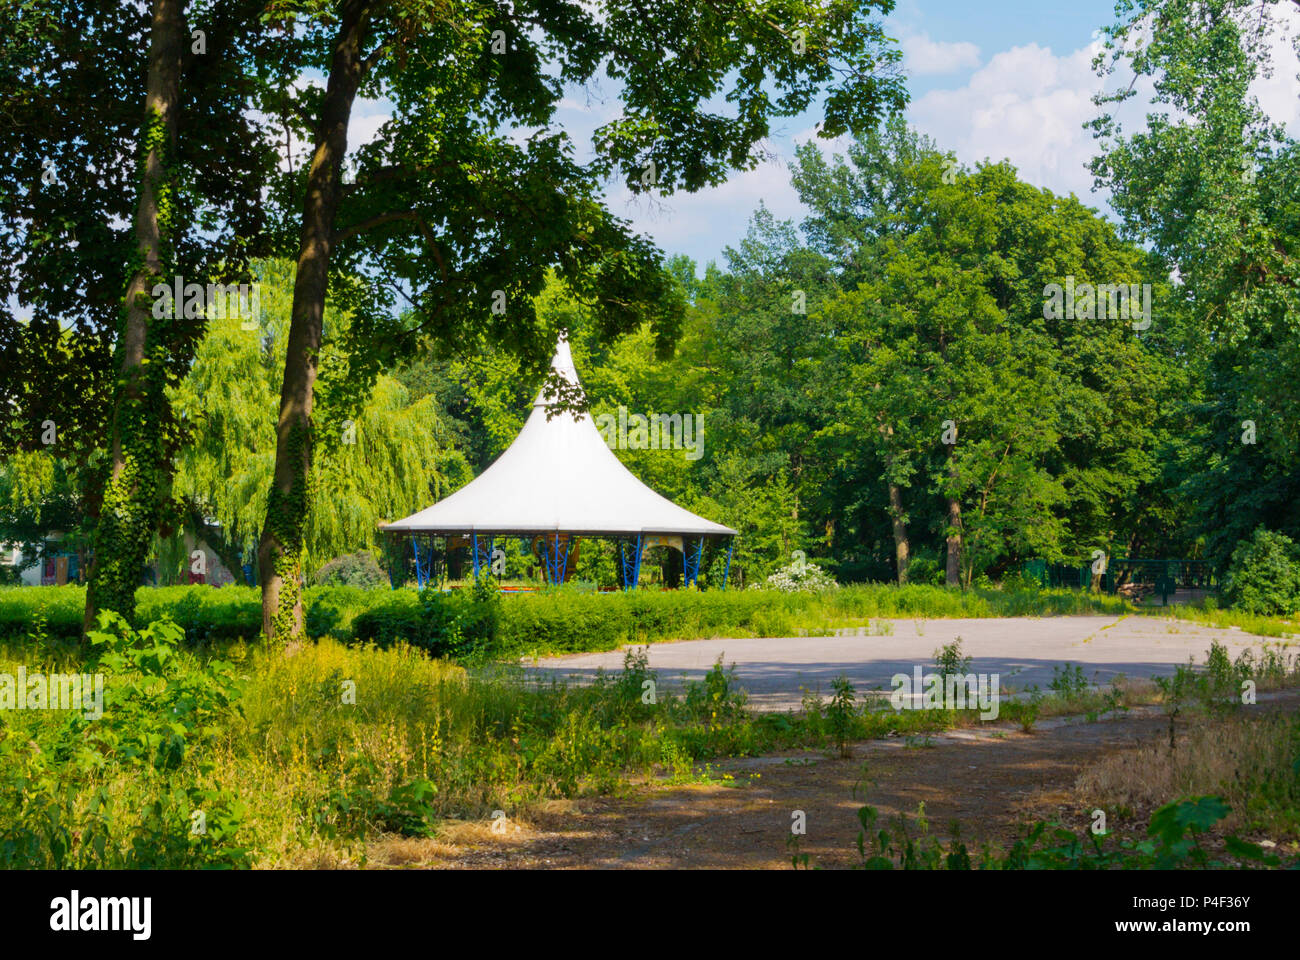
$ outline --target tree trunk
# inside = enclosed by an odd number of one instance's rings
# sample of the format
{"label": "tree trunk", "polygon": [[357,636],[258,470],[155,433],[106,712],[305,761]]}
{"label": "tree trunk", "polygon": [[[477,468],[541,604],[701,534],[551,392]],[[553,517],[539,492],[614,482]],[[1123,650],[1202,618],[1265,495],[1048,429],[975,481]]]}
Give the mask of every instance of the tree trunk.
{"label": "tree trunk", "polygon": [[908,570],[910,558],[910,548],[905,516],[901,496],[901,490],[897,484],[890,482],[888,488],[891,520],[895,545],[897,579],[900,587],[908,582]]}
{"label": "tree trunk", "polygon": [[882,422],[880,430],[885,440],[885,462],[889,504],[889,510],[895,546],[896,567],[897,579],[900,586],[908,583],[908,570],[910,559],[910,546],[908,537],[906,515],[902,502],[901,489],[893,480],[894,455],[889,446],[893,433],[892,426]]}
{"label": "tree trunk", "polygon": [[164,393],[163,356],[147,357],[159,349],[152,313],[151,291],[171,261],[174,232],[175,176],[172,159],[177,136],[182,52],[186,35],[183,0],[154,0],[146,88],[145,119],[142,133],[139,196],[134,223],[137,257],[126,291],[123,322],[118,347],[120,373],[113,401],[111,466],[95,531],[83,630],[93,626],[98,609],[110,609],[129,617],[134,614],[134,599],[157,520],[159,506],[167,480],[162,438]]}
{"label": "tree trunk", "polygon": [[[950,495],[947,499],[948,510],[947,515],[947,535],[946,582],[948,586],[961,586],[962,514],[960,501]],[[948,473],[949,483],[956,483],[955,445],[950,445],[948,456]]]}
{"label": "tree trunk", "polygon": [[311,418],[335,217],[338,205],[350,114],[363,71],[361,51],[369,4],[362,1],[342,4],[340,28],[336,38],[325,98],[322,104],[308,176],[278,424],[275,468],[258,555],[262,600],[263,632],[266,638],[285,640],[301,634],[303,617],[301,592],[303,529],[308,507],[307,488],[312,459]]}

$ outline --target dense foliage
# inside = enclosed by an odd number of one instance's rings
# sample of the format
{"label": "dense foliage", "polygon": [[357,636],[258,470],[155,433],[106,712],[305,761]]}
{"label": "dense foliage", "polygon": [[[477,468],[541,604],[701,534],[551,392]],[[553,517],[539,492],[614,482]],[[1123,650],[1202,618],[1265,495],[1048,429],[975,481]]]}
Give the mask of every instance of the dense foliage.
{"label": "dense foliage", "polygon": [[1225,599],[1248,613],[1289,616],[1300,612],[1300,548],[1286,536],[1259,529],[1251,539],[1240,544],[1234,552],[1225,583]]}
{"label": "dense foliage", "polygon": [[[1251,96],[1251,83],[1271,69],[1272,2],[1132,0],[1104,33],[1099,72],[1151,80],[1156,110],[1139,128],[1119,119],[1135,83],[1098,98],[1092,170],[1112,200],[1113,217],[1024,181],[1006,161],[967,166],[901,121],[897,52],[866,4],[796,3],[814,51],[827,44],[857,69],[840,75],[823,54],[792,60],[760,8],[706,4],[649,12],[609,0],[598,15],[575,3],[539,12],[536,32],[499,10],[504,47],[494,51],[491,17],[461,36],[413,29],[426,9],[347,2],[284,7],[285,21],[262,22],[253,1],[224,7],[213,42],[225,71],[202,77],[182,55],[183,131],[240,94],[285,128],[288,168],[273,163],[281,132],[247,115],[236,137],[250,152],[234,180],[217,183],[187,135],[165,150],[154,121],[95,98],[93,156],[166,155],[155,218],[177,264],[208,279],[259,278],[263,305],[254,325],[202,316],[183,330],[150,325],[147,416],[109,410],[111,328],[134,260],[123,222],[139,186],[110,162],[72,170],[77,138],[66,117],[6,88],[4,103],[29,141],[0,154],[13,181],[40,182],[40,157],[53,155],[66,178],[0,194],[15,219],[0,241],[11,252],[2,355],[19,380],[43,350],[50,367],[9,398],[10,444],[0,468],[0,537],[39,563],[48,537],[114,582],[112,606],[125,609],[148,540],[160,583],[186,578],[184,537],[201,538],[240,579],[244,566],[264,584],[263,630],[300,621],[299,588],[329,559],[382,546],[377,525],[446,496],[488,465],[512,439],[544,377],[543,360],[559,330],[568,330],[592,413],[620,423],[618,456],[648,484],[687,508],[737,529],[730,582],[757,585],[793,563],[814,562],[838,583],[1014,584],[1026,560],[1082,566],[1102,557],[1205,559],[1223,577],[1257,529],[1300,540],[1297,258],[1300,153]],[[601,204],[599,178],[618,174],[638,193],[696,189],[750,165],[772,119],[807,107],[826,94],[824,134],[845,134],[843,155],[803,144],[790,172],[808,216],[783,223],[762,208],[719,264],[667,259]],[[140,48],[143,23],[123,13],[80,19],[90,38],[58,30],[60,4],[49,1],[8,17],[0,74],[24,89],[75,100],[100,84],[128,96],[148,70],[83,56],[85,44]],[[591,163],[580,164],[554,118],[563,83],[588,80],[604,56],[623,83],[624,116],[598,131]],[[394,116],[355,157],[339,151],[337,117],[356,97],[389,95]],[[36,428],[53,391],[79,394],[48,445]],[[659,415],[692,425],[670,443],[636,443],[637,425]],[[348,91],[288,83],[305,66],[348,74]],[[591,548],[579,560],[579,578],[612,582],[612,554]],[[1284,609],[1289,599],[1255,597],[1236,575],[1230,596],[1248,612]],[[56,331],[71,283],[90,300]],[[703,104],[725,91],[742,114],[717,118]],[[697,65],[663,85],[664,52]],[[708,555],[702,583],[717,586],[726,559]],[[26,65],[63,49],[64,73]],[[650,39],[640,19],[650,14],[670,42]],[[329,196],[304,227],[304,198]],[[523,143],[506,131],[521,123],[540,131]],[[126,455],[106,424],[126,424]],[[776,100],[753,79],[771,74]],[[70,229],[89,242],[55,244]],[[1293,576],[1279,553],[1275,580]],[[343,69],[364,43],[371,56]]]}

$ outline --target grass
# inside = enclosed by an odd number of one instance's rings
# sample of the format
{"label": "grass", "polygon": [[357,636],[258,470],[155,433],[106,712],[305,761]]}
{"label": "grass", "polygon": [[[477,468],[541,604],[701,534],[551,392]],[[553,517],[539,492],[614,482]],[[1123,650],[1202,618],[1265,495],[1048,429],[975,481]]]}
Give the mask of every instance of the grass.
{"label": "grass", "polygon": [[[0,710],[0,867],[257,867],[362,865],[376,840],[436,837],[446,823],[487,823],[494,815],[518,816],[551,803],[594,794],[618,794],[644,781],[688,782],[708,776],[712,760],[810,748],[845,754],[852,742],[894,736],[923,749],[935,733],[981,723],[977,710],[894,710],[881,697],[862,696],[844,684],[830,703],[808,693],[799,710],[782,713],[751,712],[723,664],[673,692],[660,688],[643,650],[628,650],[622,669],[581,685],[532,677],[515,665],[472,658],[459,665],[397,641],[385,648],[324,637],[286,651],[221,638],[185,643],[187,631],[162,622],[137,631],[122,622],[96,634],[88,648],[51,633],[39,615],[26,635],[0,640],[0,674],[85,671],[106,675],[106,708],[102,720],[51,710]],[[1092,690],[1078,669],[1066,666],[1032,704],[1003,700],[1001,717],[1030,730],[1039,713],[1101,713],[1159,699],[1169,691],[1122,684],[1109,691]],[[790,611],[823,617],[903,602],[908,592],[868,588],[812,597],[746,591],[715,596],[705,611]],[[1297,665],[1276,652],[1242,666],[1219,664],[1204,672],[1220,686],[1247,672],[1265,688],[1293,683]],[[922,589],[917,598],[967,614],[1020,600],[938,591],[938,598]],[[152,597],[203,606],[218,599],[238,616],[238,593],[174,587],[182,593]],[[679,593],[628,598],[652,612],[680,610],[708,594]],[[44,588],[52,604],[78,605],[71,591]],[[539,596],[539,609],[574,598]]]}
{"label": "grass", "polygon": [[1300,760],[1300,716],[1237,714],[1219,723],[1193,725],[1172,752],[1166,744],[1146,746],[1110,756],[1081,774],[1076,788],[1084,802],[1104,809],[1117,820],[1132,819],[1136,811],[1150,809],[1183,795],[1218,794],[1233,808],[1224,826],[1281,839],[1300,839],[1300,780],[1294,767]]}
{"label": "grass", "polygon": [[[646,780],[688,782],[716,758],[765,754],[792,748],[841,749],[849,742],[891,735],[916,738],[978,721],[976,711],[894,710],[841,697],[838,705],[810,695],[798,712],[752,713],[720,662],[704,678],[670,694],[658,688],[643,651],[628,651],[623,669],[581,686],[526,677],[521,669],[492,663],[469,669],[405,646],[345,645],[327,638],[286,652],[237,642],[213,649],[178,646],[180,629],[158,626],[134,632],[123,624],[96,637],[96,647],[84,652],[42,632],[0,645],[0,673],[84,670],[106,674],[106,710],[98,722],[55,710],[0,711],[0,837],[0,861],[11,867],[266,867],[365,864],[368,846],[378,838],[434,836],[446,821],[485,821],[499,811],[512,818],[556,799],[617,793]],[[198,817],[207,832],[192,833]]]}
{"label": "grass", "polygon": [[[710,759],[829,745],[837,731],[821,705],[783,715],[751,714],[722,664],[679,692],[648,695],[645,653],[630,650],[623,669],[582,686],[526,678],[520,669],[491,665],[469,670],[406,646],[345,645],[326,638],[289,653],[235,642],[220,653],[177,646],[180,630],[160,625],[136,632],[122,624],[96,636],[96,647],[77,656],[67,643],[40,633],[0,646],[0,673],[82,670],[107,674],[106,707],[102,721],[48,709],[0,711],[0,863],[10,867],[264,867],[365,864],[368,845],[378,838],[435,836],[444,821],[486,820],[498,810],[513,817],[549,800],[616,793],[651,778],[683,783],[698,778]],[[853,738],[940,730],[955,721],[946,711],[847,712],[837,734]]]}
{"label": "grass", "polygon": [[1254,635],[1279,638],[1300,638],[1300,622],[1283,618],[1255,615],[1232,609],[1220,608],[1211,598],[1193,603],[1177,604],[1165,607],[1138,607],[1136,612],[1146,616],[1190,622],[1221,628],[1239,628],[1244,632]]}

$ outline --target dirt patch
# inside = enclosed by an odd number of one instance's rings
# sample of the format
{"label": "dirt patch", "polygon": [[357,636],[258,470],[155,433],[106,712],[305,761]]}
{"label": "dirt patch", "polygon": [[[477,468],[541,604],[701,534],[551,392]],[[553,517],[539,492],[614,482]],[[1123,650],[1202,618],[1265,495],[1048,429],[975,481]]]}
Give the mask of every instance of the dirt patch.
{"label": "dirt patch", "polygon": [[[1081,772],[1108,757],[1168,741],[1168,721],[1157,709],[1148,708],[1099,722],[1059,719],[1042,721],[1032,734],[1004,725],[924,737],[896,738],[857,744],[850,760],[807,751],[727,761],[712,767],[712,782],[672,786],[648,783],[632,789],[632,796],[594,798],[550,804],[532,813],[526,821],[503,823],[495,832],[481,824],[453,825],[433,841],[382,841],[369,848],[374,866],[469,868],[791,868],[787,843],[795,811],[802,811],[807,827],[798,847],[817,867],[842,868],[856,863],[857,809],[865,803],[877,808],[883,821],[905,813],[913,821],[922,807],[932,835],[947,837],[955,823],[972,852],[986,843],[1007,848],[1030,822],[1055,819],[1080,831],[1088,825],[1090,811],[1075,790]],[[1260,710],[1300,710],[1300,696],[1293,693],[1260,703]],[[1133,822],[1120,831],[1130,833],[1145,825]]]}

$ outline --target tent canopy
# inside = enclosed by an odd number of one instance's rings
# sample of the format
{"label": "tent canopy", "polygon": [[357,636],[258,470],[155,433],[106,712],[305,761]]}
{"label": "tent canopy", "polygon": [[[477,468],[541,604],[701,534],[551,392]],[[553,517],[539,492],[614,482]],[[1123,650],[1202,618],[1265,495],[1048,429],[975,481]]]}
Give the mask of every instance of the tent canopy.
{"label": "tent canopy", "polygon": [[[383,528],[389,532],[508,535],[565,534],[626,537],[641,534],[672,534],[693,537],[727,537],[737,531],[689,512],[649,488],[633,475],[609,448],[587,412],[559,411],[547,420],[547,409],[554,399],[545,389],[539,393],[525,425],[511,445],[476,479],[438,503]],[[553,370],[575,387],[581,389],[567,340],[562,335],[551,364]]]}

